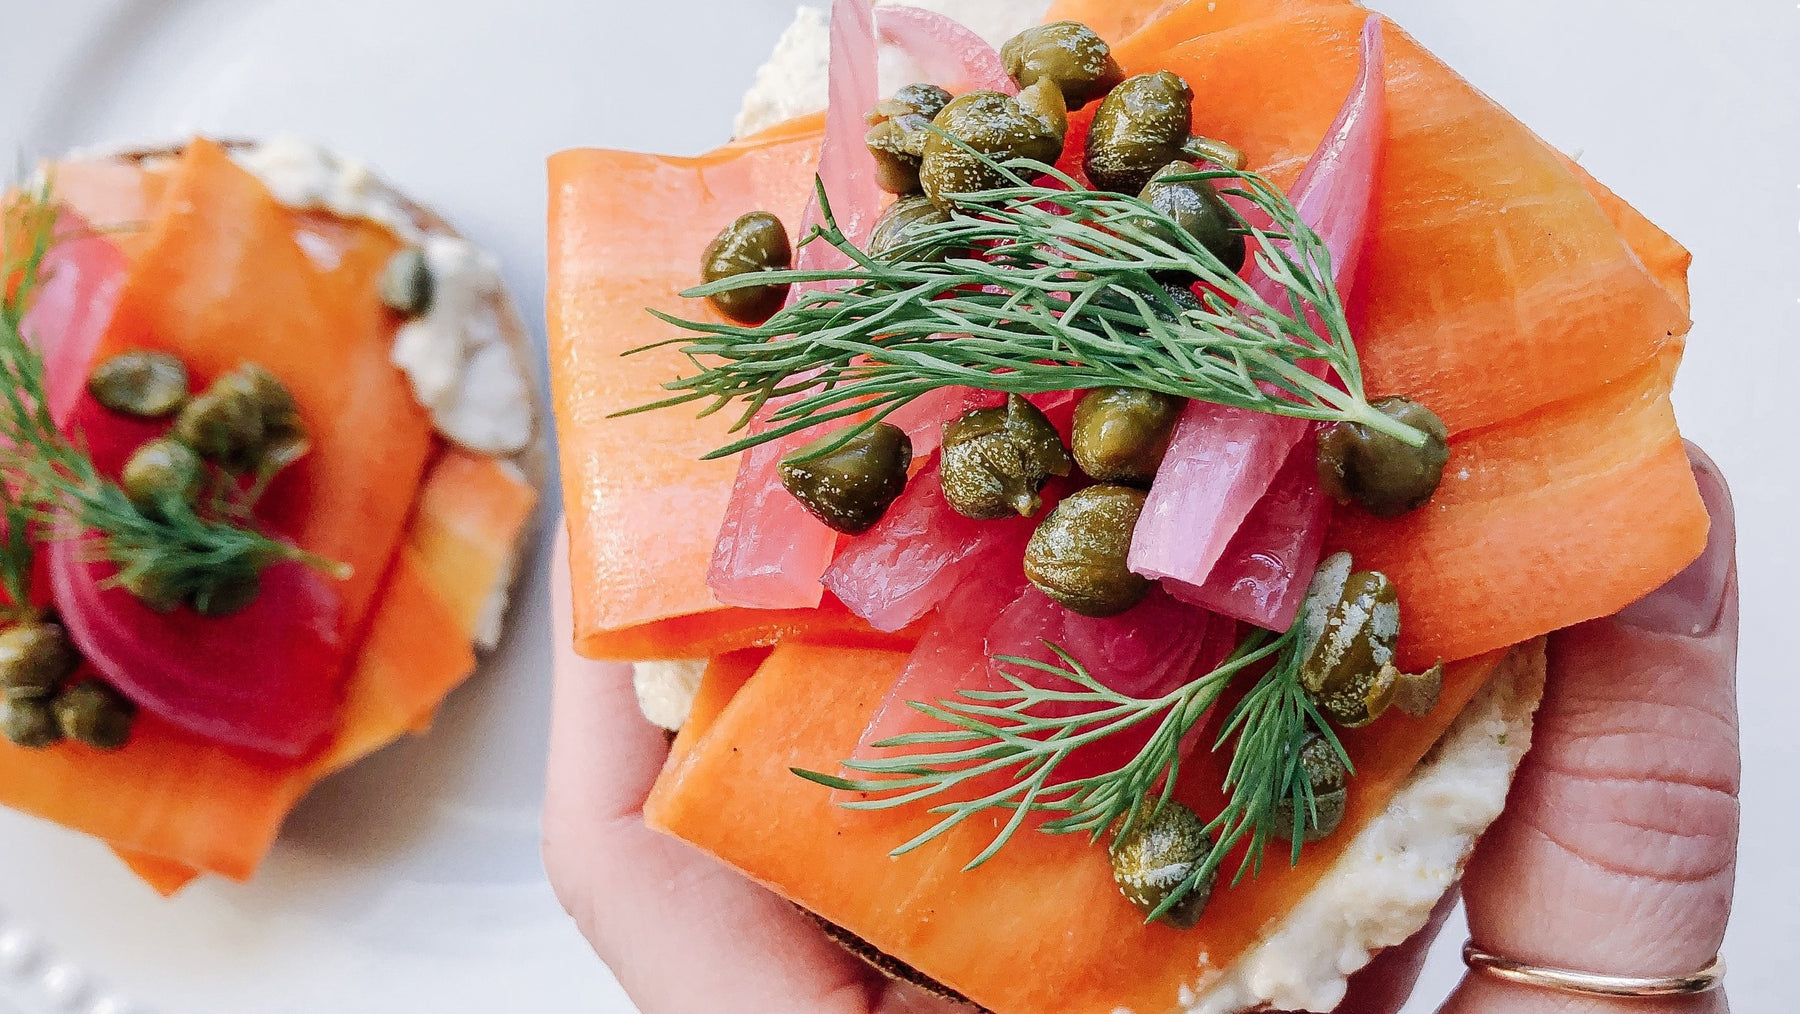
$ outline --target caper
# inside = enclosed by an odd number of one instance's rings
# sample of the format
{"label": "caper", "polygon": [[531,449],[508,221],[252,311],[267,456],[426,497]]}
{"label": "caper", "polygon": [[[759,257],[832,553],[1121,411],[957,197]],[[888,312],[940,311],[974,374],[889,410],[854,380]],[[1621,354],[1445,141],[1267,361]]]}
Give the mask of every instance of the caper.
{"label": "caper", "polygon": [[1181,156],[1189,137],[1193,93],[1185,80],[1167,70],[1133,76],[1114,88],[1101,103],[1092,121],[1084,164],[1089,177],[1098,189],[1137,195],[1159,169]]}
{"label": "caper", "polygon": [[1065,98],[1052,81],[1043,80],[1020,91],[1015,98],[1021,109],[1036,119],[1047,132],[1060,140],[1065,138],[1068,130],[1068,108]]}
{"label": "caper", "polygon": [[967,412],[943,428],[940,476],[944,498],[956,512],[977,520],[990,520],[1013,515],[1030,517],[1042,507],[1041,491],[1052,476],[1067,476],[1074,465],[1056,429],[1037,407],[1020,395],[1009,395],[1004,406]]}
{"label": "caper", "polygon": [[[868,243],[868,254],[877,257],[905,248],[916,240],[916,230],[949,221],[950,216],[936,207],[928,198],[921,196],[905,197],[891,204],[873,226]],[[927,259],[941,259],[942,251],[934,251]],[[922,259],[909,251],[906,259]]]}
{"label": "caper", "polygon": [[[701,273],[704,281],[713,282],[746,274],[790,268],[792,263],[792,248],[786,229],[775,215],[765,212],[752,212],[741,216],[719,233],[703,252]],[[707,300],[725,316],[740,323],[760,324],[774,314],[786,300],[790,286],[784,283],[749,286],[716,293]]]}
{"label": "caper", "polygon": [[98,680],[87,680],[70,687],[57,696],[52,705],[57,725],[65,737],[98,749],[111,751],[122,748],[129,739],[136,712],[135,707],[114,689]]}
{"label": "caper", "polygon": [[1044,80],[1052,81],[1067,99],[1070,108],[1080,108],[1109,92],[1120,83],[1123,73],[1106,42],[1087,26],[1075,21],[1059,21],[1026,29],[1003,44],[1000,53],[1006,72],[1024,89]]}
{"label": "caper", "polygon": [[1424,405],[1405,397],[1389,397],[1372,404],[1377,411],[1424,434],[1424,444],[1416,447],[1360,422],[1335,422],[1320,431],[1316,464],[1323,489],[1343,504],[1356,503],[1378,517],[1396,517],[1425,505],[1437,489],[1449,458],[1448,431],[1441,419]]}
{"label": "caper", "polygon": [[136,573],[122,573],[118,579],[119,586],[148,608],[159,613],[171,613],[183,603],[184,596],[181,590],[172,586],[156,571],[144,571]]}
{"label": "caper", "polygon": [[977,193],[1005,185],[1006,176],[979,156],[1001,163],[1019,157],[1053,164],[1061,154],[1063,139],[1053,134],[1037,116],[1023,109],[1013,97],[992,91],[973,91],[953,99],[932,122],[939,129],[926,138],[920,174],[922,191],[944,210],[952,209],[954,195]]}
{"label": "caper", "polygon": [[192,506],[197,503],[204,480],[203,464],[198,454],[185,444],[169,438],[159,438],[143,445],[129,458],[121,473],[121,485],[133,504],[150,516],[169,516],[176,505]]}
{"label": "caper", "polygon": [[[1125,897],[1147,915],[1157,909],[1206,862],[1215,845],[1195,811],[1178,801],[1170,800],[1148,819],[1113,841],[1109,851],[1114,880]],[[1208,903],[1217,874],[1209,874],[1200,880],[1161,917],[1165,922],[1182,930],[1196,926]]]}
{"label": "caper", "polygon": [[190,603],[197,613],[208,618],[218,618],[233,615],[243,610],[253,603],[261,592],[261,573],[250,566],[213,575],[211,583],[200,592],[194,595]]}
{"label": "caper", "polygon": [[283,443],[305,435],[297,404],[291,392],[271,371],[257,363],[245,363],[216,382],[215,388],[233,392],[256,407],[262,418],[265,444],[279,442]]}
{"label": "caper", "polygon": [[909,114],[921,116],[929,123],[952,99],[952,95],[946,90],[930,83],[914,83],[899,88],[891,98],[878,103],[865,119],[871,125]]}
{"label": "caper", "polygon": [[1312,808],[1297,815],[1292,796],[1283,795],[1276,802],[1272,825],[1275,835],[1285,841],[1292,841],[1295,829],[1299,826],[1303,842],[1318,841],[1331,835],[1341,823],[1347,806],[1347,768],[1336,747],[1316,732],[1309,732],[1300,751],[1300,763],[1312,792]]}
{"label": "caper", "polygon": [[235,391],[221,390],[215,387],[195,398],[181,411],[171,432],[174,438],[190,447],[202,457],[233,473],[249,472],[265,439],[263,414],[258,406]]}
{"label": "caper", "polygon": [[180,359],[165,353],[139,350],[118,354],[100,364],[89,378],[88,390],[101,405],[114,412],[144,418],[162,418],[174,413],[186,402],[189,392],[189,381],[186,367]]}
{"label": "caper", "polygon": [[1419,675],[1404,674],[1394,664],[1401,619],[1398,592],[1391,580],[1378,571],[1353,572],[1350,554],[1338,553],[1324,561],[1316,572],[1302,609],[1302,648],[1305,654],[1300,674],[1301,683],[1316,705],[1337,724],[1350,728],[1368,725],[1404,696],[1408,709],[1433,707],[1441,680],[1441,666]]}
{"label": "caper", "polygon": [[1138,604],[1150,590],[1153,582],[1129,570],[1128,557],[1134,530],[1147,497],[1143,490],[1115,485],[1095,485],[1065,498],[1035,530],[1027,545],[1023,570],[1032,584],[1071,611],[1094,618],[1120,614]]}
{"label": "caper", "polygon": [[[1200,170],[1187,161],[1173,161],[1159,169],[1139,194],[1140,199],[1167,215],[1190,237],[1222,262],[1228,271],[1235,273],[1241,269],[1248,256],[1242,221],[1219,194],[1214,184],[1206,179],[1174,180],[1170,178],[1194,174]],[[1164,236],[1167,243],[1180,244],[1178,237]]]}
{"label": "caper", "polygon": [[853,436],[839,448],[824,450],[842,434],[828,434],[783,458],[777,467],[784,487],[815,516],[837,531],[855,535],[873,528],[905,487],[912,456],[911,440],[903,430],[891,424],[878,423]]}
{"label": "caper", "polygon": [[928,120],[919,114],[907,113],[881,122],[870,128],[865,137],[865,142],[875,163],[877,184],[885,191],[899,195],[913,194],[919,191],[919,173],[928,130]]}
{"label": "caper", "polygon": [[170,436],[194,450],[201,457],[236,475],[268,468],[271,460],[284,464],[297,456],[293,449],[306,447],[305,432],[295,399],[285,385],[270,371],[256,363],[246,363],[219,378],[200,396],[192,400],[177,418]]}
{"label": "caper", "polygon": [[28,621],[15,624],[0,631],[0,690],[30,696],[43,696],[51,693],[76,671],[82,661],[63,626],[52,622]]}
{"label": "caper", "polygon": [[435,279],[424,250],[415,246],[409,246],[395,253],[386,264],[379,282],[379,294],[384,305],[397,314],[409,318],[422,317],[430,311],[435,295]]}
{"label": "caper", "polygon": [[1153,311],[1166,318],[1172,320],[1181,313],[1200,311],[1205,308],[1204,304],[1189,285],[1164,281],[1162,287],[1170,301],[1175,305],[1176,313],[1170,314],[1162,308],[1153,306]]}
{"label": "caper", "polygon": [[0,735],[15,746],[33,750],[44,749],[60,741],[63,737],[49,702],[43,698],[8,690],[0,698]]}
{"label": "caper", "polygon": [[1075,409],[1071,445],[1075,461],[1087,475],[1101,482],[1134,485],[1148,484],[1155,478],[1182,408],[1182,400],[1157,392],[1137,388],[1100,388],[1085,394]]}

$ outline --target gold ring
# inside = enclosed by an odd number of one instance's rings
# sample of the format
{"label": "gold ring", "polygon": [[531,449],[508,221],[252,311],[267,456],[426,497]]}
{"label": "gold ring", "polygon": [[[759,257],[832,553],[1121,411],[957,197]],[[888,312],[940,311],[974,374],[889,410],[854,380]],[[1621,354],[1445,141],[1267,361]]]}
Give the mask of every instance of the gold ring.
{"label": "gold ring", "polygon": [[1691,974],[1668,977],[1636,977],[1605,975],[1532,965],[1484,951],[1470,941],[1463,947],[1463,961],[1471,969],[1500,979],[1572,995],[1607,998],[1640,998],[1699,995],[1721,987],[1725,971],[1723,957],[1716,957],[1704,968]]}

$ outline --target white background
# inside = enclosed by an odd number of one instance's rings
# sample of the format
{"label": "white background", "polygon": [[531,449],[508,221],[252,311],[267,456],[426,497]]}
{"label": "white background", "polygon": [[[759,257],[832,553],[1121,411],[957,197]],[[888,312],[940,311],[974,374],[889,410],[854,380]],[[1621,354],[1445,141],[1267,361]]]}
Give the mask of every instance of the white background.
{"label": "white background", "polygon": [[[367,157],[500,255],[534,325],[541,326],[545,154],[579,144],[699,153],[727,137],[738,98],[792,12],[792,0],[363,0],[0,0],[0,146],[28,158],[72,145],[169,136],[194,128],[230,135],[293,129]],[[1800,834],[1794,633],[1796,596],[1800,348],[1800,10],[1777,0],[1378,0],[1379,7],[1694,250],[1694,333],[1676,396],[1685,431],[1721,460],[1738,494],[1743,586],[1744,829],[1738,907],[1726,948],[1737,1009],[1761,1012],[1790,1006],[1793,953],[1800,944],[1800,875],[1791,841]],[[250,887],[201,886],[171,904],[151,898],[92,844],[11,814],[0,815],[0,965],[27,930],[43,971],[88,1011],[113,992],[169,1014],[257,1011],[625,1011],[541,884],[535,842],[546,690],[543,605],[535,585],[509,645],[477,683],[454,699],[436,737],[396,748],[329,784],[299,812],[268,870]],[[1423,989],[1440,995],[1457,973],[1454,925],[1434,958]]]}

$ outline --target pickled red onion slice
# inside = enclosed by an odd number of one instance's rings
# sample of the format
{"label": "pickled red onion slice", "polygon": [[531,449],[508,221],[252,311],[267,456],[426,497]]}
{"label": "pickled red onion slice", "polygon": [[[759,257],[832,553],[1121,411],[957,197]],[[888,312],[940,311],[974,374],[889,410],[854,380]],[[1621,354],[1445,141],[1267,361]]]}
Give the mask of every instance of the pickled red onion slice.
{"label": "pickled red onion slice", "polygon": [[115,245],[69,211],[63,211],[56,225],[59,240],[47,252],[41,267],[42,279],[22,322],[22,330],[44,360],[46,394],[53,419],[59,427],[67,424],[84,390],[94,353],[112,318],[128,273],[128,261]]}
{"label": "pickled red onion slice", "polygon": [[[1200,589],[1220,564],[1239,529],[1268,492],[1294,448],[1313,428],[1310,422],[1195,401],[1185,409],[1134,536],[1130,560],[1134,572]],[[1290,195],[1302,219],[1318,233],[1330,252],[1334,279],[1347,301],[1367,229],[1386,124],[1386,96],[1380,16],[1371,16],[1364,27],[1361,71],[1348,99]],[[1246,608],[1245,621],[1281,630],[1281,616],[1291,595],[1285,588],[1269,588],[1266,608]],[[1260,296],[1279,304],[1287,298],[1277,283],[1259,272],[1251,283]],[[1291,578],[1303,589],[1312,572],[1310,563]],[[1323,510],[1311,524],[1323,525]],[[1235,584],[1235,574],[1220,577]]]}
{"label": "pickled red onion slice", "polygon": [[1176,597],[1226,616],[1271,629],[1284,630],[1293,624],[1321,555],[1331,504],[1317,481],[1315,440],[1305,439],[1297,443],[1271,486],[1234,535],[1212,573],[1200,588],[1169,580],[1162,582]]}
{"label": "pickled red onion slice", "polygon": [[899,47],[920,70],[926,80],[955,94],[976,90],[992,90],[1011,95],[1017,92],[1017,85],[1006,73],[998,53],[983,38],[953,19],[935,12],[907,6],[883,6],[875,14],[881,40]]}
{"label": "pickled red onion slice", "polygon": [[957,513],[943,497],[938,464],[935,460],[912,477],[906,490],[873,529],[850,540],[824,575],[824,584],[853,612],[879,631],[897,631],[927,614],[966,580],[980,580],[1003,567],[1017,566],[1036,523],[1034,519],[1018,518],[976,522]]}

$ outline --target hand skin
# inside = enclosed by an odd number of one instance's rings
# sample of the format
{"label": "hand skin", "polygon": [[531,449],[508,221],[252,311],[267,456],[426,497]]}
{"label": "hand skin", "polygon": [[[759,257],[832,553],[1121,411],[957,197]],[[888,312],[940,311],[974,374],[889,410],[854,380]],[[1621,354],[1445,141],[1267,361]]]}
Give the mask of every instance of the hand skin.
{"label": "hand skin", "polygon": [[[1619,975],[1662,976],[1698,971],[1718,953],[1730,908],[1735,870],[1739,768],[1735,673],[1738,616],[1734,525],[1729,493],[1715,464],[1690,445],[1690,457],[1714,523],[1705,556],[1667,586],[1620,614],[1551,637],[1548,684],[1533,741],[1502,816],[1478,845],[1460,885],[1475,943],[1491,952],[1540,965]],[[950,1014],[969,1010],[884,981],[828,940],[795,908],[695,849],[646,829],[640,808],[667,752],[666,737],[638,715],[628,667],[583,661],[571,651],[566,547],[560,544],[553,577],[558,652],[543,853],[560,900],[644,1014]],[[1440,1008],[1440,1014],[1709,1014],[1729,1010],[1723,992],[1685,999],[1608,1001],[1566,996],[1470,973]],[[1411,994],[1426,952],[1453,904],[1454,890],[1416,937],[1385,952],[1355,977],[1339,1012],[1395,1014]]]}

